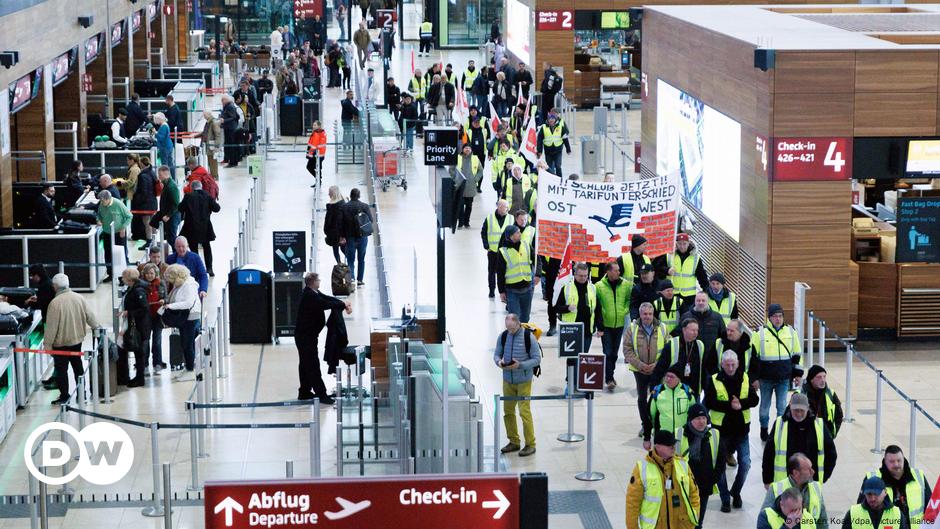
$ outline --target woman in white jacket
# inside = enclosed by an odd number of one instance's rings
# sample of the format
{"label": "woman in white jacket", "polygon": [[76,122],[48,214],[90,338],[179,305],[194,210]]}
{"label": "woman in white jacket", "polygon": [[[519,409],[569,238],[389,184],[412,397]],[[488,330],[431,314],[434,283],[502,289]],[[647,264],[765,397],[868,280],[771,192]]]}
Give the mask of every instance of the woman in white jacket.
{"label": "woman in white jacket", "polygon": [[281,32],[282,28],[277,26],[270,35],[271,56],[272,62],[272,68],[274,68],[276,63],[275,61],[281,59],[282,54],[283,38]]}
{"label": "woman in white jacket", "polygon": [[[199,331],[201,311],[201,301],[198,294],[198,284],[184,265],[174,264],[167,267],[164,276],[167,283],[173,287],[167,297],[166,303],[161,310],[161,316],[164,310],[189,310],[188,317],[184,324],[178,328],[180,335],[186,371],[193,371],[195,356],[195,337]],[[172,365],[172,370],[180,370],[184,366]]]}

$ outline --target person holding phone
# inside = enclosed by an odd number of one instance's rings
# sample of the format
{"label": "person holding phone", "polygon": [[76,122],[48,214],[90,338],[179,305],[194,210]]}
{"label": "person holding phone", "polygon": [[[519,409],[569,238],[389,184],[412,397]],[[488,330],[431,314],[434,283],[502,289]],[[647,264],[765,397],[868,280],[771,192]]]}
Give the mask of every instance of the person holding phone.
{"label": "person holding phone", "polygon": [[[503,394],[508,397],[529,397],[531,393],[533,375],[541,360],[541,350],[536,338],[529,329],[522,327],[518,315],[510,313],[505,316],[505,330],[498,338],[493,358],[495,363],[503,372]],[[504,422],[509,443],[500,449],[503,454],[519,451],[519,455],[523,457],[536,453],[534,427],[529,400],[507,400],[503,402],[504,410]],[[517,404],[522,421],[525,446],[521,448],[515,412]]]}

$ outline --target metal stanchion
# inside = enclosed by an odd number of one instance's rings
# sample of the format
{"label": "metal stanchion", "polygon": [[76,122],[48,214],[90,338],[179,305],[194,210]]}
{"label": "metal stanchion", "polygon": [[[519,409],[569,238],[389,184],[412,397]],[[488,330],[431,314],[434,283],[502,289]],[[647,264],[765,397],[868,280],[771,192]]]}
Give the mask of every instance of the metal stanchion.
{"label": "metal stanchion", "polygon": [[315,396],[311,410],[311,417],[309,437],[310,461],[310,471],[312,477],[320,477],[321,473],[320,450],[321,452],[320,439],[319,399]]}
{"label": "metal stanchion", "polygon": [[152,462],[153,500],[153,505],[142,509],[141,514],[148,517],[159,517],[164,515],[163,506],[161,502],[160,481],[160,469],[158,431],[158,423],[150,422]]}
{"label": "metal stanchion", "polygon": [[111,397],[110,374],[110,340],[106,329],[102,329],[103,339],[102,337],[103,365],[103,394],[100,400],[101,403],[109,404],[114,401]]}
{"label": "metal stanchion", "polygon": [[[343,435],[342,420],[337,421],[336,430],[337,441],[336,442],[336,456],[337,476],[342,477],[343,475]],[[340,397],[338,393],[336,397]],[[338,413],[337,417],[341,417]]]}
{"label": "metal stanchion", "polygon": [[853,353],[852,346],[847,344],[846,347],[846,377],[845,390],[844,413],[844,422],[853,422],[852,415],[852,375]]}
{"label": "metal stanchion", "polygon": [[37,484],[38,480],[30,473],[28,473],[29,497],[30,527],[30,529],[38,529],[39,527],[38,500],[37,495]]}
{"label": "metal stanchion", "polygon": [[229,309],[227,291],[227,285],[222,292],[222,320],[224,324],[223,327],[224,331],[222,336],[225,350],[224,355],[228,357],[232,356],[229,339],[230,335],[228,320]]}
{"label": "metal stanchion", "polygon": [[195,428],[196,422],[196,411],[192,402],[186,402],[186,406],[187,410],[190,428],[189,429],[191,466],[191,481],[188,491],[196,491],[200,489],[199,482],[198,466],[197,439],[197,433]]}
{"label": "metal stanchion", "polygon": [[[205,429],[199,428],[197,431],[197,437],[198,457],[202,458],[209,457],[206,448],[206,438]],[[204,390],[205,380],[197,381],[196,396],[197,394],[197,402],[201,404],[207,404],[206,398]],[[206,408],[197,408],[197,413],[196,417],[199,424],[208,424],[208,418],[209,410]]]}
{"label": "metal stanchion", "polygon": [[287,460],[286,463],[285,473],[285,477],[289,479],[294,477],[294,465],[292,460]]}
{"label": "metal stanchion", "polygon": [[917,446],[917,439],[916,435],[917,431],[917,400],[910,400],[910,429],[909,433],[910,439],[910,443],[908,455],[909,467],[914,468],[916,464]]}
{"label": "metal stanchion", "polygon": [[[86,402],[85,399],[85,376],[83,375],[78,377],[76,394],[77,398],[77,404],[79,408],[84,410]],[[84,429],[86,422],[86,416],[82,413],[78,413],[79,429],[80,430]]]}
{"label": "metal stanchion", "polygon": [[[41,481],[40,481],[38,485],[39,490],[38,509],[39,525],[40,529],[48,529],[49,525],[47,503],[48,498],[47,484]],[[46,474],[46,470],[45,466],[40,468],[42,474]]]}
{"label": "metal stanchion", "polygon": [[[93,348],[89,361],[89,363],[91,374],[91,382],[92,386],[91,391],[91,400],[95,407],[96,407],[100,397],[99,392],[98,367],[99,355],[98,348]],[[101,335],[104,330],[100,329],[98,331],[98,343],[101,344]]]}
{"label": "metal stanchion", "polygon": [[558,435],[557,440],[564,442],[579,442],[585,440],[584,436],[573,431],[574,425],[573,395],[575,390],[574,384],[575,378],[575,369],[574,365],[569,363],[567,367],[567,430],[566,432]]}
{"label": "metal stanchion", "polygon": [[587,465],[585,471],[575,475],[575,478],[582,481],[598,481],[604,479],[605,475],[600,472],[593,471],[593,431],[594,427],[593,422],[593,408],[594,392],[588,392],[586,396],[587,400],[587,440],[586,444],[587,450],[586,461]]}
{"label": "metal stanchion", "polygon": [[[64,495],[70,495],[75,493],[75,490],[66,482],[57,490],[57,494]],[[62,404],[60,407],[60,411],[59,415],[62,421],[67,424],[70,423],[69,418],[69,414],[66,408],[66,404]],[[66,476],[70,471],[70,463],[73,459],[77,460],[77,456],[72,456],[67,459],[62,467],[62,477]],[[72,446],[72,441],[74,440],[70,434],[67,439],[64,431],[60,429],[60,442],[70,447]],[[73,455],[78,453],[78,446],[76,446],[74,451],[70,451]]]}
{"label": "metal stanchion", "polygon": [[163,498],[164,528],[167,529],[172,529],[172,506],[171,502],[172,498],[171,471],[171,465],[168,463],[163,463],[162,467],[163,475]]}
{"label": "metal stanchion", "polygon": [[216,316],[217,349],[216,360],[218,363],[218,370],[219,378],[227,378],[227,374],[225,371],[225,365],[222,359],[225,354],[225,347],[224,338],[225,334],[224,329],[223,311],[222,304],[217,307]]}
{"label": "metal stanchion", "polygon": [[218,389],[217,379],[214,374],[215,368],[212,350],[215,330],[211,327],[204,332],[203,349],[203,380],[207,382],[209,386],[211,402],[221,402]]}
{"label": "metal stanchion", "polygon": [[881,453],[882,414],[883,414],[883,370],[876,370],[876,419],[875,432],[873,453]]}
{"label": "metal stanchion", "polygon": [[826,346],[826,329],[825,322],[821,320],[819,333],[818,344],[819,365],[825,368]]}
{"label": "metal stanchion", "polygon": [[500,437],[500,422],[501,418],[500,413],[500,395],[496,394],[494,397],[494,426],[493,449],[493,472],[499,472],[500,446],[499,447]]}
{"label": "metal stanchion", "polygon": [[806,326],[806,351],[807,365],[810,366],[814,365],[814,315],[813,311],[809,311],[807,317],[808,322]]}
{"label": "metal stanchion", "polygon": [[482,418],[477,420],[477,434],[476,438],[477,446],[477,472],[483,473],[484,469],[484,423]]}

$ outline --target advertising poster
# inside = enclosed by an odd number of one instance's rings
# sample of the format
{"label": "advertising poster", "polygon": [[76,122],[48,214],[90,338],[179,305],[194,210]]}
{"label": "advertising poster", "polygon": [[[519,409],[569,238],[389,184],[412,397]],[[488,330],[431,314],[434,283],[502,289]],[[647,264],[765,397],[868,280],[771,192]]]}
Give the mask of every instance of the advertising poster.
{"label": "advertising poster", "polygon": [[682,195],[691,205],[705,214],[733,239],[738,240],[740,229],[740,195],[741,125],[695,98],[661,80],[657,80],[657,156],[656,173],[661,176],[675,176],[680,184]]}
{"label": "advertising poster", "polygon": [[505,32],[505,39],[507,47],[520,61],[529,64],[531,59],[530,50],[530,29],[532,25],[530,8],[518,0],[507,0],[506,7],[508,17]]}
{"label": "advertising poster", "polygon": [[897,206],[897,239],[896,262],[918,262],[935,263],[940,262],[940,197],[912,197],[910,198],[899,198]]}
{"label": "advertising poster", "polygon": [[539,255],[563,259],[570,240],[573,260],[597,263],[619,257],[630,250],[632,237],[640,233],[649,241],[646,254],[652,258],[673,251],[676,229],[677,210],[679,203],[679,187],[674,175],[627,182],[595,182],[566,180],[545,171],[540,171],[538,183],[538,201],[539,223],[537,249]]}
{"label": "advertising poster", "polygon": [[291,272],[304,272],[306,264],[306,231],[275,231],[272,233],[273,247],[273,270],[276,273]]}

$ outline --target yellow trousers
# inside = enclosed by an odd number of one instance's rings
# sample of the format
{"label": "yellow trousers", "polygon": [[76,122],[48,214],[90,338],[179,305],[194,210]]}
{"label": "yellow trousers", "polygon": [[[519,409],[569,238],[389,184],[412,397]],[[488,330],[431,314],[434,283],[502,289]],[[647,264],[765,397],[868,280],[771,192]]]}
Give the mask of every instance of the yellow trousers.
{"label": "yellow trousers", "polygon": [[[504,422],[507,436],[510,443],[520,445],[520,440],[516,418],[516,407],[518,406],[523,426],[523,432],[525,439],[525,445],[534,447],[536,443],[530,401],[505,400],[503,404],[504,410]],[[503,381],[503,394],[508,397],[523,396],[531,396],[532,381],[518,384],[513,384]]]}

